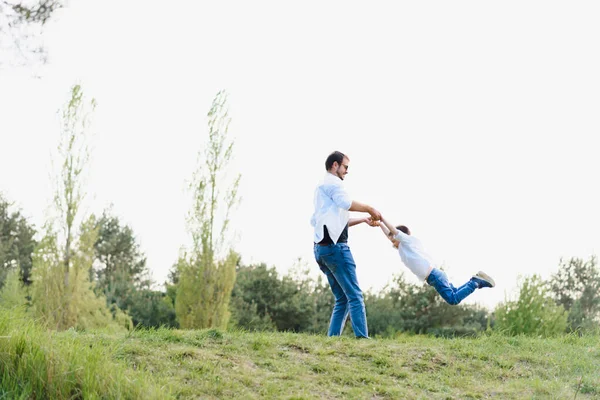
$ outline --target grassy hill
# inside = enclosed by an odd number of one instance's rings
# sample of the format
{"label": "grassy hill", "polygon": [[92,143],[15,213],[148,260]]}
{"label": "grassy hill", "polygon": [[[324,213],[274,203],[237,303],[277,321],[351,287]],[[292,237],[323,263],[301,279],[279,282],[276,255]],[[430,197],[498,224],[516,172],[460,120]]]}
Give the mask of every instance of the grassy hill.
{"label": "grassy hill", "polygon": [[550,339],[488,335],[477,338],[445,339],[422,336],[401,336],[395,339],[360,340],[287,333],[261,333],[223,332],[215,330],[185,331],[161,329],[153,331],[136,331],[126,334],[62,332],[54,333],[42,331],[31,323],[4,315],[0,319],[0,365],[1,371],[0,398],[86,398],[198,398],[367,399],[524,399],[581,399],[600,398],[600,341],[597,336],[583,337],[572,336]]}

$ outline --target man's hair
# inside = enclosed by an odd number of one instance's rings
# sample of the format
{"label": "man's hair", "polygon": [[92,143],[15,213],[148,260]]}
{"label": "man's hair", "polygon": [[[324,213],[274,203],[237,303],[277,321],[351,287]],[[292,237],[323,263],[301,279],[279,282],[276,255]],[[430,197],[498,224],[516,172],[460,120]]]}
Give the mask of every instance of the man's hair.
{"label": "man's hair", "polygon": [[403,225],[398,225],[400,226],[396,226],[396,230],[397,229],[408,235],[410,235],[411,234],[409,228]]}
{"label": "man's hair", "polygon": [[327,171],[329,171],[332,167],[334,163],[335,162],[336,162],[341,165],[344,158],[348,158],[344,153],[337,151],[335,151],[329,155],[326,160],[325,165]]}

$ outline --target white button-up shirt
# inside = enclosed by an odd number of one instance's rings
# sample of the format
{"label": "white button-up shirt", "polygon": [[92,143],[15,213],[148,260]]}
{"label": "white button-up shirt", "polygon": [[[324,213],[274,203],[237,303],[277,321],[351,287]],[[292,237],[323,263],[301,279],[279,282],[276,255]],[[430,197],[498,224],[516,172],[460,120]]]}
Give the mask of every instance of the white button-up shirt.
{"label": "white button-up shirt", "polygon": [[314,242],[317,243],[324,239],[324,226],[327,226],[329,235],[332,241],[336,244],[349,219],[349,212],[352,202],[350,197],[343,186],[343,181],[337,176],[327,172],[322,182],[320,182],[315,191],[314,198],[314,213],[311,219],[311,224],[314,228]]}

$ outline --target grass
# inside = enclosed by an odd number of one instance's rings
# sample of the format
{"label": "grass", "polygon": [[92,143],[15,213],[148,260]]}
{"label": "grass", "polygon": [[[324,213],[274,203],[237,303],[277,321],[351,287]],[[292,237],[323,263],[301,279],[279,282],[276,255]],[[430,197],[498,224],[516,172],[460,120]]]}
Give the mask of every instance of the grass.
{"label": "grass", "polygon": [[19,334],[13,330],[10,340],[0,339],[2,378],[0,398],[166,398],[197,398],[208,399],[231,398],[255,399],[264,398],[299,399],[524,399],[585,399],[600,398],[600,342],[597,336],[584,337],[568,336],[550,339],[486,335],[476,338],[448,339],[406,335],[391,339],[360,340],[288,333],[221,332],[217,330],[185,331],[164,329],[135,331],[124,335],[66,332],[49,334],[30,327],[28,333]]}
{"label": "grass", "polygon": [[109,398],[113,399],[126,398],[160,399],[159,388],[148,375],[140,371],[134,371],[124,364],[115,362],[114,354],[118,351],[118,342],[102,334],[91,334],[81,335],[74,331],[58,332],[45,331],[17,311],[8,312],[3,309],[0,313],[0,399],[92,399]]}

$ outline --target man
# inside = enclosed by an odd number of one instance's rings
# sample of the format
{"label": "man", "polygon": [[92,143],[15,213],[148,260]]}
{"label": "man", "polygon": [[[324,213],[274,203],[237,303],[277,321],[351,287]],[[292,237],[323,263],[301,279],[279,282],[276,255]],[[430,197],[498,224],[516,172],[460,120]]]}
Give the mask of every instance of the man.
{"label": "man", "polygon": [[[335,304],[333,309],[328,332],[328,336],[337,336],[341,335],[346,319],[350,315],[353,330],[356,338],[368,338],[368,330],[363,296],[357,280],[355,263],[347,243],[348,237],[348,228],[364,222],[372,226],[381,218],[381,214],[372,207],[351,199],[343,185],[343,181],[348,172],[349,164],[349,158],[338,150],[328,156],[325,163],[327,173],[322,181],[315,190],[314,201],[315,210],[310,222],[314,229],[314,250],[315,258],[320,268],[327,278],[335,299]],[[356,211],[369,213],[371,217],[349,219],[349,211]]]}

